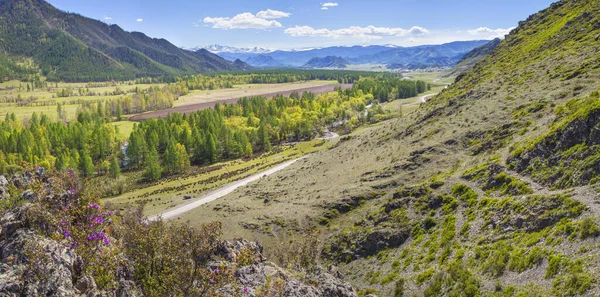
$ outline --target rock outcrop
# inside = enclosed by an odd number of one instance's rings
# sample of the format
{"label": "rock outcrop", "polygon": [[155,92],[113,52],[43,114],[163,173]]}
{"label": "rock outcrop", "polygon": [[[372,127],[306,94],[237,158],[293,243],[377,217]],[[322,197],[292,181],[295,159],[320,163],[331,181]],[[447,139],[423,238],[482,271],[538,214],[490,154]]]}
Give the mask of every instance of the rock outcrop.
{"label": "rock outcrop", "polygon": [[[0,200],[9,198],[9,187],[13,186],[22,190],[17,196],[21,200],[17,205],[0,212],[0,297],[19,296],[105,296],[132,297],[143,296],[140,285],[135,282],[135,273],[131,261],[123,258],[116,270],[117,287],[108,291],[100,291],[93,276],[86,274],[82,258],[67,244],[41,235],[36,231],[37,222],[28,215],[34,209],[38,198],[33,190],[27,190],[31,175],[20,175],[7,179],[0,175]],[[340,273],[326,272],[319,268],[305,274],[301,279],[270,262],[263,256],[263,248],[260,244],[243,239],[237,239],[229,241],[220,241],[216,250],[208,257],[215,260],[208,265],[210,270],[220,266],[235,267],[234,282],[243,288],[243,296],[256,296],[258,292],[270,292],[270,296],[303,297],[318,297],[322,296],[343,297],[357,297],[356,291],[344,281]],[[239,296],[239,291],[227,286],[221,289],[223,296]]]}

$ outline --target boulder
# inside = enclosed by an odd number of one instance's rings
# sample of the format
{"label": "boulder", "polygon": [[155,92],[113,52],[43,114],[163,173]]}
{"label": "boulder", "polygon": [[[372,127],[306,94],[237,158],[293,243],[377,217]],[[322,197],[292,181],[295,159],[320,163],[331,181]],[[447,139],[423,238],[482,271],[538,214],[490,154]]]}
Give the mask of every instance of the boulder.
{"label": "boulder", "polygon": [[337,297],[356,297],[358,296],[353,287],[339,278],[333,276],[332,274],[323,273],[316,276],[316,279],[318,286],[322,293],[322,296]]}
{"label": "boulder", "polygon": [[36,199],[35,194],[33,190],[27,190],[22,193],[22,199],[28,202],[32,202]]}

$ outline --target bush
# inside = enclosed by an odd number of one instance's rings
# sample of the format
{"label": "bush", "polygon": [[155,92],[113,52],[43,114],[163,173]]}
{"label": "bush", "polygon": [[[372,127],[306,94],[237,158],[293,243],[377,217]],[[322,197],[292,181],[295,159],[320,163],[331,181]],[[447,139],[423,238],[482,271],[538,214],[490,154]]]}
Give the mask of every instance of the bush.
{"label": "bush", "polygon": [[405,279],[400,278],[402,279],[397,280],[395,284],[394,293],[394,297],[403,297],[404,295]]}

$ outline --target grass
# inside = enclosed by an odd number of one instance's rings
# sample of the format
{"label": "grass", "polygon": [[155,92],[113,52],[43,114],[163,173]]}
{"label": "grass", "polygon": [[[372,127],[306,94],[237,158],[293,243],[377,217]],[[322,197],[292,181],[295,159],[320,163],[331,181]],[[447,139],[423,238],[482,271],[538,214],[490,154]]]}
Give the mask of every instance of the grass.
{"label": "grass", "polygon": [[[188,176],[163,179],[158,183],[151,185],[147,185],[113,198],[105,199],[117,208],[128,208],[142,201],[148,202],[145,209],[147,215],[155,214],[184,203],[183,196],[188,195],[196,198],[209,191],[229,183],[268,169],[282,162],[303,156],[329,147],[336,140],[317,140],[308,142],[303,142],[288,146],[284,146],[282,151],[271,155],[264,155],[248,160],[239,159],[215,164],[212,165],[204,172],[197,167],[190,170],[202,172]],[[134,179],[139,176],[141,172],[124,172],[125,179]]]}
{"label": "grass", "polygon": [[316,80],[318,81],[301,82],[277,84],[248,84],[236,85],[232,88],[227,89],[209,90],[199,90],[191,91],[188,95],[180,97],[174,104],[174,106],[181,106],[200,103],[210,102],[229,99],[262,95],[262,94],[288,91],[296,89],[315,87],[333,84],[337,84],[337,81],[328,81]]}
{"label": "grass", "polygon": [[[90,101],[95,102],[101,100],[106,100],[118,98],[126,95],[111,95],[117,88],[122,91],[127,93],[138,88],[143,89],[147,89],[152,86],[157,86],[161,87],[166,84],[134,84],[130,82],[115,83],[115,85],[94,87],[87,84],[89,83],[48,83],[48,87],[44,88],[37,88],[31,91],[27,92],[27,83],[14,80],[0,83],[0,120],[3,120],[7,112],[14,112],[18,119],[29,118],[34,113],[43,113],[47,115],[52,119],[56,119],[57,113],[56,101],[63,103],[69,121],[75,119],[76,111],[80,104],[74,102],[77,101]],[[57,92],[63,89],[71,89],[77,92],[79,88],[88,90],[96,94],[92,96],[76,96],[57,98]],[[15,98],[19,96],[25,100],[32,97],[36,97],[35,104],[39,105],[43,105],[47,104],[47,106],[18,106],[14,103],[3,103],[5,98]]]}
{"label": "grass", "polygon": [[118,129],[118,134],[119,138],[123,140],[127,140],[131,134],[133,130],[134,122],[126,121],[122,121],[118,122],[114,122],[113,125],[115,125],[119,130]]}
{"label": "grass", "polygon": [[437,94],[443,90],[446,86],[434,86],[431,90],[424,93],[416,97],[404,99],[393,100],[393,101],[382,104],[383,110],[388,110],[393,113],[398,113],[402,110],[402,114],[407,114],[417,110],[422,103],[420,99],[424,96],[430,95]]}

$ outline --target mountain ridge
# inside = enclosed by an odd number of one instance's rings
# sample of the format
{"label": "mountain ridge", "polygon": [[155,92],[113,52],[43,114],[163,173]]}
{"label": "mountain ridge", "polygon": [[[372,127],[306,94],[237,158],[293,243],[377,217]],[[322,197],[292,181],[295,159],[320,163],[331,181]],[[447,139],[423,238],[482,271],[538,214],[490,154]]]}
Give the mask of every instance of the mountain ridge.
{"label": "mountain ridge", "polygon": [[128,79],[144,76],[180,75],[227,70],[239,70],[233,64],[205,50],[193,52],[181,49],[162,38],[151,38],[140,32],[128,32],[116,25],[111,25],[77,14],[64,12],[42,0],[5,0],[0,3],[0,39],[0,50],[7,57],[21,57],[33,59],[41,70],[42,74],[52,80],[81,81],[119,79]]}
{"label": "mountain ridge", "polygon": [[[344,58],[351,64],[385,64],[387,65],[396,63],[409,64],[414,64],[418,63],[426,65],[431,65],[436,63],[432,58],[446,58],[450,60],[449,64],[457,62],[462,56],[470,51],[474,48],[489,42],[485,40],[477,40],[475,41],[464,41],[454,42],[438,45],[424,45],[413,47],[404,47],[385,45],[361,46],[362,45],[350,46],[336,46],[298,51],[290,51],[278,50],[260,55],[271,56],[274,60],[283,65],[296,67],[300,67],[307,63],[311,58],[323,58],[329,56],[336,56]],[[222,52],[218,55],[228,60],[233,60],[237,59],[246,60],[257,55],[250,53],[236,53]],[[412,61],[411,56],[415,57]]]}
{"label": "mountain ridge", "polygon": [[332,56],[326,56],[328,57],[321,58],[317,57],[313,58],[306,63],[303,67],[304,68],[336,68],[341,69],[346,68],[349,63],[343,58],[342,57]]}

